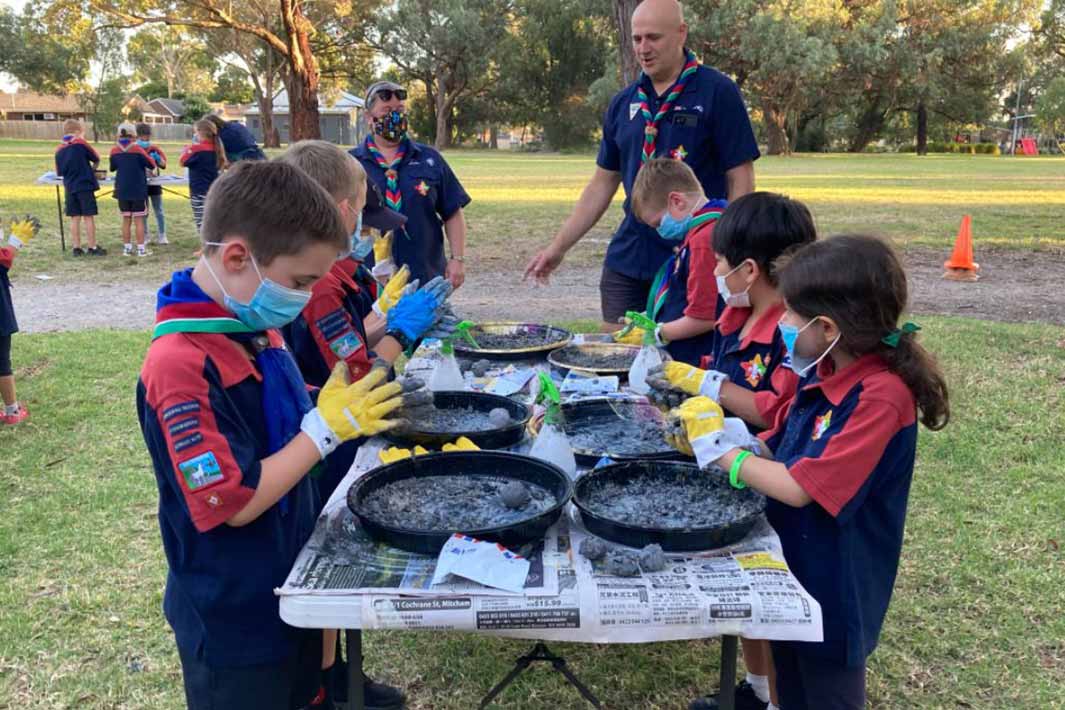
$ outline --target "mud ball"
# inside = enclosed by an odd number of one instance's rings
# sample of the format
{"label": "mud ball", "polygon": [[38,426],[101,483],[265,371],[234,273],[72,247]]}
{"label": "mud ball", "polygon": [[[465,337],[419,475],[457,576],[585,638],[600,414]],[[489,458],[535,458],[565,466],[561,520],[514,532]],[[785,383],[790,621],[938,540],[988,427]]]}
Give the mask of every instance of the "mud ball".
{"label": "mud ball", "polygon": [[640,575],[639,559],[638,554],[634,552],[626,550],[614,550],[606,554],[605,563],[605,570],[609,575],[624,577],[631,577]]}
{"label": "mud ball", "polygon": [[594,537],[588,537],[583,540],[579,548],[579,553],[586,558],[593,561],[602,559],[607,552],[608,548],[606,543],[601,539]]}
{"label": "mud ball", "polygon": [[413,377],[399,379],[404,393],[412,392],[421,389],[425,387],[425,381],[419,378]]}
{"label": "mud ball", "polygon": [[488,420],[490,425],[494,428],[503,428],[511,424],[511,418],[509,412],[504,408],[493,408],[488,414]]}
{"label": "mud ball", "polygon": [[644,547],[639,553],[639,563],[640,567],[643,572],[658,572],[665,568],[667,561],[662,548],[657,544],[651,544]]}
{"label": "mud ball", "polygon": [[520,482],[516,481],[511,481],[506,484],[500,492],[500,496],[503,502],[506,507],[515,510],[523,508],[530,501],[530,494],[526,486]]}
{"label": "mud ball", "polygon": [[414,390],[403,395],[403,405],[406,407],[428,407],[434,403],[433,391],[426,389]]}
{"label": "mud ball", "polygon": [[475,377],[484,377],[487,373],[491,366],[490,360],[482,359],[472,363],[470,370]]}

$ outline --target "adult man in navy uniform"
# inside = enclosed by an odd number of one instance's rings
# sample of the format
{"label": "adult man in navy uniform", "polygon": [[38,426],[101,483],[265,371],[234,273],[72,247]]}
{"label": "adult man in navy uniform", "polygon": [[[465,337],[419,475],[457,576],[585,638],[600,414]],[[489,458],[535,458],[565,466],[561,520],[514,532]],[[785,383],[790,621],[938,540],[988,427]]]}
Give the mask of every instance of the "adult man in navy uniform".
{"label": "adult man in navy uniform", "polygon": [[597,223],[611,203],[619,185],[624,185],[627,197],[624,206],[625,215],[608,248],[600,284],[603,330],[609,332],[619,329],[618,321],[629,309],[643,312],[654,275],[670,254],[671,245],[657,235],[654,229],[637,221],[630,211],[629,194],[638,171],[645,159],[670,156],[685,161],[693,168],[708,198],[735,199],[754,190],[754,162],[760,155],[744,102],[734,81],[711,67],[699,65],[693,54],[686,49],[687,29],[677,0],[646,0],[636,7],[632,19],[632,42],[643,72],[638,80],[614,96],[604,118],[596,170],[575,207],[550,244],[529,261],[525,274],[545,283],[568,251]]}
{"label": "adult man in navy uniform", "polygon": [[[395,231],[392,240],[392,255],[397,268],[407,264],[411,271],[411,278],[427,282],[435,276],[444,275],[456,289],[465,281],[465,247],[466,225],[463,209],[471,200],[446,161],[434,148],[414,141],[407,135],[406,90],[393,82],[379,81],[370,86],[365,97],[365,109],[371,132],[363,143],[349,151],[363,165],[369,180],[376,184],[385,198],[386,206],[408,218],[406,225]],[[443,241],[446,233],[450,253],[445,260]]]}

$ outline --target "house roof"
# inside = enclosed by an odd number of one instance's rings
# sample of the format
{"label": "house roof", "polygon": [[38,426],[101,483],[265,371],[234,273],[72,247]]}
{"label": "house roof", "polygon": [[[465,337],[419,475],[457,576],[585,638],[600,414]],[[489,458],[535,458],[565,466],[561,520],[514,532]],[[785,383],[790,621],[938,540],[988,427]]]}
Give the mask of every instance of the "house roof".
{"label": "house roof", "polygon": [[152,112],[164,115],[169,115],[175,118],[179,118],[184,115],[185,109],[183,102],[177,99],[161,98],[156,98],[148,102],[148,106]]}
{"label": "house roof", "polygon": [[226,120],[238,120],[242,119],[248,110],[249,106],[245,104],[220,102],[211,102],[209,105],[214,113]]}
{"label": "house roof", "polygon": [[15,92],[0,92],[0,110],[13,111],[59,113],[83,113],[74,95],[63,96],[43,94],[19,89]]}
{"label": "house roof", "polygon": [[[326,95],[319,93],[319,114],[345,114],[356,109],[362,109],[364,105],[363,99],[343,90],[332,104],[325,104]],[[289,110],[289,99],[286,90],[281,90],[274,96],[273,107],[275,114],[287,114]],[[259,115],[258,105],[254,105],[245,112],[249,115]]]}

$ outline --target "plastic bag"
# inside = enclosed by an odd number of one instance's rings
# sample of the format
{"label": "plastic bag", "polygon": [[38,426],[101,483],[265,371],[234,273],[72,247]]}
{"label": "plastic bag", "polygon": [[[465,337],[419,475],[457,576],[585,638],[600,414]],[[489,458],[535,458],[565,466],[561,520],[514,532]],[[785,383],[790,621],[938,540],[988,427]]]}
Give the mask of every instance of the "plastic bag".
{"label": "plastic bag", "polygon": [[651,388],[646,382],[648,372],[662,364],[663,360],[661,353],[658,348],[652,345],[644,345],[634,360],[629,371],[629,387],[634,392],[645,395],[649,393]]}
{"label": "plastic bag", "polygon": [[564,471],[572,479],[576,479],[577,466],[573,451],[567,436],[560,426],[552,423],[545,421],[530,450],[529,455],[556,465]]}
{"label": "plastic bag", "polygon": [[434,392],[445,391],[459,391],[464,390],[465,382],[454,354],[443,354],[432,372],[427,384],[429,389]]}

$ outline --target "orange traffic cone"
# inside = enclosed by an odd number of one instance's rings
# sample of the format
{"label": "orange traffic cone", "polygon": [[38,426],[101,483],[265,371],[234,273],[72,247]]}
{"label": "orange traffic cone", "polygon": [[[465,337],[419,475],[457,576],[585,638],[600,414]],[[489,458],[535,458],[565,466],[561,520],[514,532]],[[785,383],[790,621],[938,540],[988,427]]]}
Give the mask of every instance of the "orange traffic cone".
{"label": "orange traffic cone", "polygon": [[946,270],[942,278],[959,281],[975,281],[979,279],[978,271],[980,266],[973,261],[973,249],[971,223],[971,215],[964,215],[957,236],[953,252],[949,260],[944,263]]}

